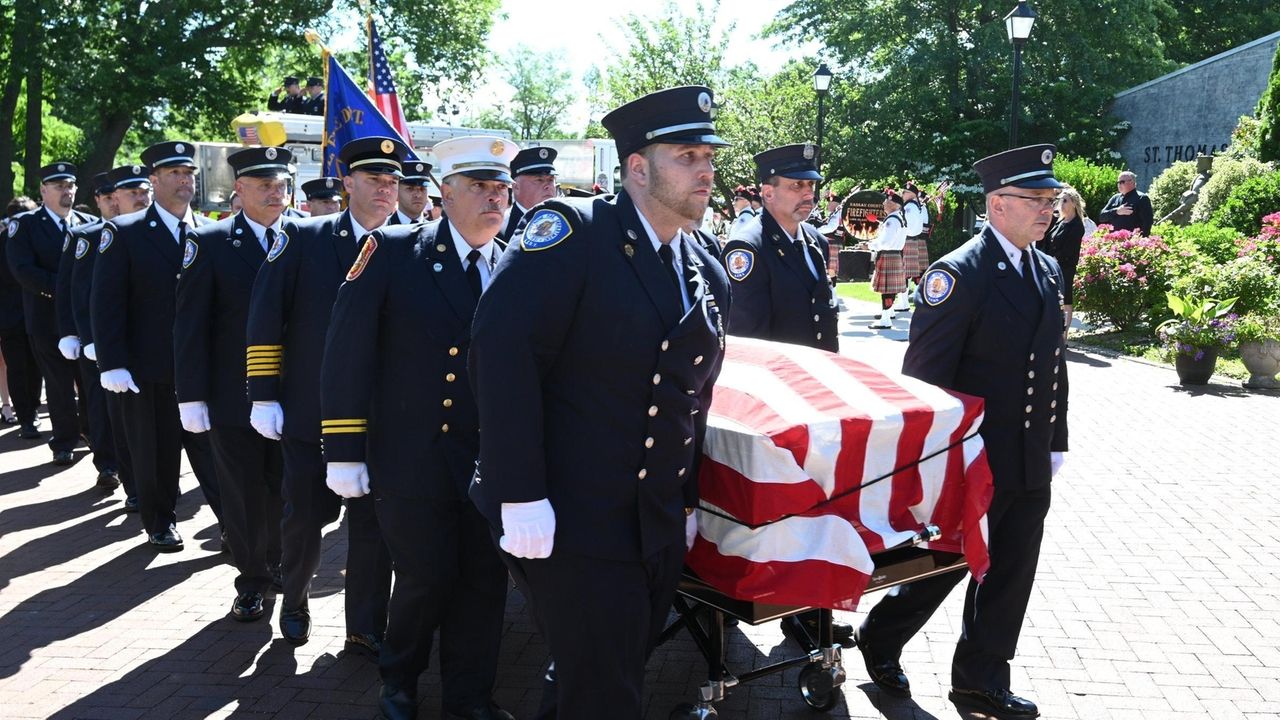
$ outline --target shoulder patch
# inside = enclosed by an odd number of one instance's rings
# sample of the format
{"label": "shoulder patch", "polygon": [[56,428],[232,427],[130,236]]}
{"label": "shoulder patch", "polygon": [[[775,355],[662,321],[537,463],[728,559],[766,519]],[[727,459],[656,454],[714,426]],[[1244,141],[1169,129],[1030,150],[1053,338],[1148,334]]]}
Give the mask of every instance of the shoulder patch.
{"label": "shoulder patch", "polygon": [[197,243],[191,239],[187,239],[185,244],[182,265],[183,269],[189,268],[194,262],[197,256],[199,249]]}
{"label": "shoulder patch", "polygon": [[74,256],[76,260],[82,259],[87,254],[89,247],[89,241],[85,238],[80,238],[77,242]]}
{"label": "shoulder patch", "polygon": [[956,283],[955,278],[947,270],[935,269],[927,272],[922,283],[922,295],[925,302],[931,306],[936,306],[946,301],[951,295]]}
{"label": "shoulder patch", "polygon": [[105,253],[112,243],[114,238],[114,231],[110,228],[104,228],[101,234],[98,247],[98,253],[100,254]]}
{"label": "shoulder patch", "polygon": [[289,237],[286,232],[282,231],[277,234],[275,242],[269,250],[266,258],[268,262],[272,262],[280,256],[287,245],[289,241]]}
{"label": "shoulder patch", "polygon": [[522,234],[521,243],[522,248],[527,251],[534,251],[548,249],[558,244],[573,233],[567,218],[558,211],[547,209],[538,209],[526,223]]}
{"label": "shoulder patch", "polygon": [[728,275],[734,280],[741,282],[750,274],[754,266],[754,252],[744,249],[735,249],[725,255],[724,261]]}
{"label": "shoulder patch", "polygon": [[15,218],[9,221],[7,227],[8,235],[12,237],[16,235],[18,228],[18,222]]}
{"label": "shoulder patch", "polygon": [[375,235],[370,234],[366,239],[359,252],[358,255],[346,276],[346,281],[350,282],[356,280],[362,273],[378,245]]}

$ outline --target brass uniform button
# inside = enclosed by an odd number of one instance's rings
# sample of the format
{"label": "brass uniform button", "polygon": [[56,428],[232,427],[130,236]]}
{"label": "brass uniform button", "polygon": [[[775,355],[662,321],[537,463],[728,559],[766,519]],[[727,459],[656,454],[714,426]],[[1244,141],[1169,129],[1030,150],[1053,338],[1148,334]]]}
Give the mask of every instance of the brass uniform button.
{"label": "brass uniform button", "polygon": [[444,399],[442,404],[444,408],[451,408],[453,404],[452,400],[448,398]]}
{"label": "brass uniform button", "polygon": [[646,478],[647,474],[647,470],[643,468],[638,472],[638,479],[642,480]]}
{"label": "brass uniform button", "polygon": [[659,408],[655,405],[652,405],[648,410],[648,415],[651,417],[655,417],[658,413]]}
{"label": "brass uniform button", "polygon": [[441,432],[446,433],[449,431],[449,425],[446,423],[441,426]]}
{"label": "brass uniform button", "polygon": [[448,373],[445,377],[445,381],[451,383],[456,380],[456,375],[453,373]]}
{"label": "brass uniform button", "polygon": [[450,347],[448,351],[449,356],[457,356],[460,350],[456,347]]}

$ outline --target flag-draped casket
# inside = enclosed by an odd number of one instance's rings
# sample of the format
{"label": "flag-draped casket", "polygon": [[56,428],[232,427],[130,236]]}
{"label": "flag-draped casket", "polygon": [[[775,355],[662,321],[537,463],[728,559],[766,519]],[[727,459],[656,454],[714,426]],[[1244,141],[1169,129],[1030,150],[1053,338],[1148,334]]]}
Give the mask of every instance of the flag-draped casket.
{"label": "flag-draped casket", "polygon": [[911,540],[927,523],[939,526],[941,537],[923,547],[962,554],[978,578],[988,569],[985,516],[993,488],[978,428],[982,419],[982,399],[945,390],[901,374],[883,358],[833,354],[800,346],[730,336],[709,416],[700,474],[699,533],[686,563],[699,577],[730,598],[779,604],[854,609],[874,569],[873,555]]}

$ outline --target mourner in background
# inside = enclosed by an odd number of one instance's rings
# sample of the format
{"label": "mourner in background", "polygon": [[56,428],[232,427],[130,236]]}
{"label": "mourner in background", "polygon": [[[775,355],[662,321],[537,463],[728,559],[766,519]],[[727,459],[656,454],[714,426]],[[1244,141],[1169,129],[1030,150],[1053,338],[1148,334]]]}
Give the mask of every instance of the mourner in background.
{"label": "mourner in background", "polygon": [[246,374],[245,335],[251,292],[259,267],[285,231],[281,218],[286,207],[292,153],[284,148],[258,147],[238,150],[226,158],[235,173],[235,191],[242,199],[243,211],[217,223],[197,229],[188,235],[177,290],[174,334],[176,390],[182,427],[190,433],[208,433],[218,474],[224,522],[231,554],[238,573],[235,582],[236,596],[229,612],[232,618],[243,623],[257,620],[265,615],[264,596],[274,586],[280,587],[281,465],[280,444],[262,437],[250,425],[250,405],[244,390]]}
{"label": "mourner in background", "polygon": [[723,269],[685,230],[701,221],[713,188],[715,150],[727,144],[714,133],[711,89],[695,86],[656,91],[612,111],[601,120],[616,141],[622,165],[622,191],[615,196],[547,201],[528,218],[520,238],[504,253],[491,286],[481,298],[474,321],[469,366],[480,415],[480,460],[470,495],[489,521],[512,575],[531,604],[555,660],[559,720],[605,717],[628,720],[641,718],[645,661],[668,617],[685,554],[696,533],[697,473],[712,389],[721,367],[729,289]]}
{"label": "mourner in background", "polygon": [[121,396],[122,416],[140,503],[141,518],[151,546],[159,552],[177,552],[184,546],[175,522],[182,452],[184,448],[203,492],[222,527],[217,477],[207,436],[185,432],[180,422],[174,385],[174,313],[176,286],[187,232],[212,221],[191,212],[190,205],[195,189],[194,145],[185,141],[168,141],[149,146],[142,154],[143,165],[148,167],[156,201],[148,209],[116,217],[101,231],[91,287],[91,321],[102,387]]}
{"label": "mourner in background", "polygon": [[1137,190],[1137,177],[1132,171],[1124,171],[1119,174],[1116,185],[1118,192],[1110,198],[1099,214],[1099,224],[1110,224],[1115,229],[1141,232],[1145,236],[1149,236],[1154,219],[1153,208],[1149,196]]}
{"label": "mourner in background", "polygon": [[879,224],[878,232],[868,245],[876,255],[871,291],[881,295],[882,310],[868,326],[874,329],[888,329],[893,327],[892,321],[895,317],[894,305],[897,297],[905,292],[907,280],[903,257],[903,249],[908,243],[906,221],[902,212],[903,198],[894,189],[886,189],[882,206],[885,213]]}
{"label": "mourner in background", "polygon": [[49,443],[55,465],[71,465],[74,461],[73,451],[80,439],[81,429],[76,390],[78,370],[75,360],[80,355],[80,344],[76,336],[60,337],[55,304],[57,274],[63,250],[69,246],[72,228],[98,220],[72,208],[77,185],[77,168],[69,162],[55,162],[40,169],[41,207],[8,220],[6,254],[9,268],[22,289],[26,333],[40,373],[44,380],[46,401],[52,426],[52,436]]}
{"label": "mourner in background", "polygon": [[521,150],[515,157],[511,164],[511,172],[513,179],[513,200],[508,211],[508,216],[500,234],[501,239],[508,242],[513,239],[520,222],[532,207],[543,201],[556,196],[557,190],[555,182],[557,174],[554,165],[557,154],[556,149],[545,147],[535,147]]}
{"label": "mourner in background", "polygon": [[[398,184],[409,149],[397,139],[372,136],[349,142],[338,151],[349,172],[342,182],[350,200],[348,209],[339,214],[286,222],[285,231],[269,251],[254,281],[247,324],[246,353],[251,426],[264,437],[280,441],[283,454],[282,593],[279,626],[284,639],[298,646],[309,641],[312,625],[308,600],[312,581],[320,562],[321,530],[339,516],[343,500],[327,487],[321,443],[321,368],[325,338],[336,292],[355,259],[361,239],[386,223],[397,202]],[[390,559],[379,531],[372,498],[353,498],[347,502],[348,549],[345,579],[346,650],[376,657],[381,648],[391,578]]]}
{"label": "mourner in background", "polygon": [[488,523],[467,496],[479,453],[480,427],[466,365],[473,313],[502,251],[495,237],[502,228],[511,185],[508,165],[519,149],[513,142],[489,136],[446,139],[432,148],[440,167],[446,221],[409,227],[388,227],[367,237],[337,296],[327,340],[322,375],[322,431],[329,487],[346,498],[371,497],[375,501],[380,529],[393,559],[395,582],[379,665],[383,683],[379,703],[383,718],[397,720],[417,717],[417,681],[427,666],[435,631],[440,630],[439,654],[444,713],[468,720],[512,720],[493,700],[506,599],[507,571],[492,540]]}
{"label": "mourner in background", "polygon": [[[984,398],[986,411],[980,429],[994,482],[994,492],[987,515],[990,566],[983,578],[970,580],[966,593],[961,633],[952,662],[950,698],[960,709],[1002,718],[1037,718],[1037,705],[1011,692],[1010,666],[1032,590],[1050,497],[1050,480],[1061,466],[1067,446],[1067,385],[1061,295],[1063,279],[1056,260],[1030,246],[1045,234],[1061,184],[1053,177],[1054,146],[1035,144],[981,159],[974,166],[986,192],[987,222],[980,234],[934,263],[921,280],[902,372],[940,387]],[[908,696],[911,688],[899,660],[904,645],[920,630],[967,571],[959,570],[897,587],[871,609],[856,639],[872,681],[891,695]]]}
{"label": "mourner in background", "polygon": [[1087,219],[1085,202],[1076,189],[1069,187],[1064,187],[1059,197],[1055,220],[1038,248],[1056,259],[1061,270],[1063,283],[1060,289],[1063,297],[1064,327],[1070,329],[1073,307],[1073,283],[1079,261],[1082,242],[1086,232],[1084,221]]}

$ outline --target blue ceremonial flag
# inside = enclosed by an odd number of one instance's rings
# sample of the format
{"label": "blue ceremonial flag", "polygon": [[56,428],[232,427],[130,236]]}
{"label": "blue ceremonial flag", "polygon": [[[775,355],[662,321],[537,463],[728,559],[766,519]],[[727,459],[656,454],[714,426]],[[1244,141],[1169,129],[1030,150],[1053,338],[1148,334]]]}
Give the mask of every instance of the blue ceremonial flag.
{"label": "blue ceremonial flag", "polygon": [[[371,136],[402,137],[373,103],[372,99],[362,90],[331,54],[326,53],[326,107],[323,143],[323,167],[325,176],[342,177],[346,175],[345,168],[338,158],[339,149],[352,140]],[[409,160],[420,160],[418,156],[411,153]],[[406,140],[406,145],[412,145]]]}

